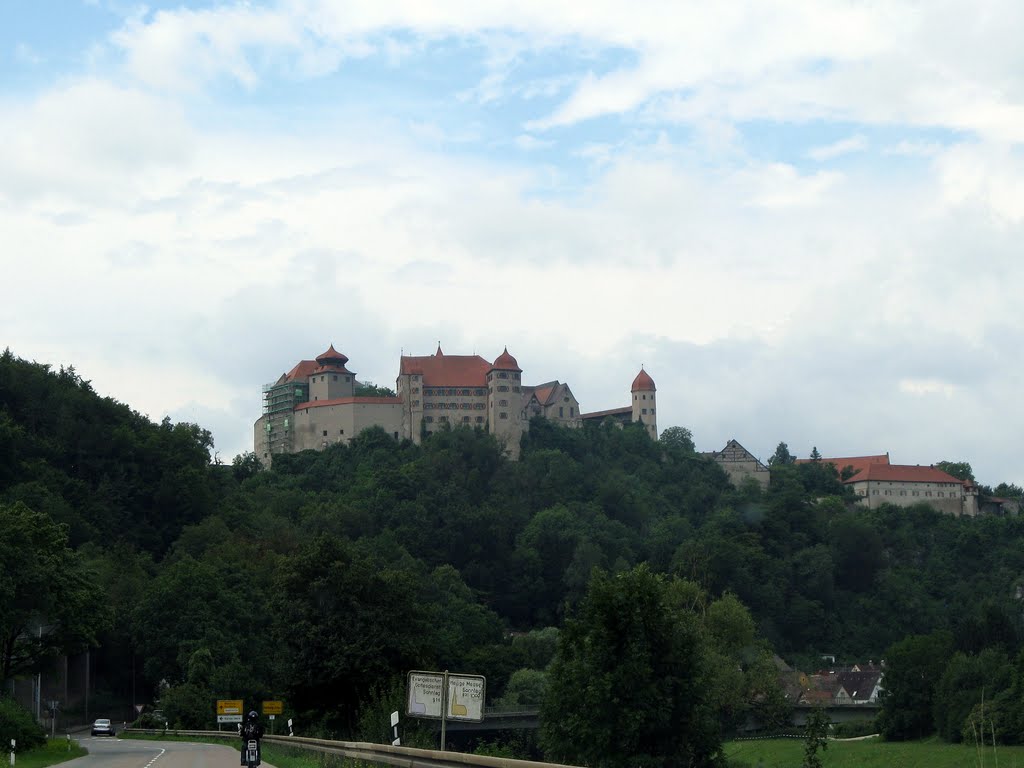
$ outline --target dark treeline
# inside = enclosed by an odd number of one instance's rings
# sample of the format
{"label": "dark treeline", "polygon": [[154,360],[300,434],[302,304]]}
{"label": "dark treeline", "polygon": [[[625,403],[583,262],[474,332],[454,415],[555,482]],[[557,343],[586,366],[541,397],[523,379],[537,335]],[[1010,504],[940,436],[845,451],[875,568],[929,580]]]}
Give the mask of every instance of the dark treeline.
{"label": "dark treeline", "polygon": [[325,732],[371,736],[409,669],[448,669],[485,674],[491,701],[540,703],[560,628],[584,603],[595,574],[623,574],[644,563],[648,573],[702,589],[708,609],[725,595],[746,607],[760,645],[809,670],[823,652],[851,661],[876,659],[909,636],[943,637],[947,659],[962,654],[962,670],[989,663],[981,654],[997,652],[1010,668],[1005,688],[1017,685],[1012,668],[1022,643],[1020,592],[1024,561],[1024,519],[1010,518],[955,519],[925,507],[856,509],[831,465],[810,463],[775,467],[771,488],[763,493],[753,481],[735,489],[719,466],[695,454],[678,429],[656,444],[641,429],[611,425],[569,431],[537,419],[524,439],[521,461],[509,462],[491,435],[471,430],[439,431],[419,446],[367,430],[347,445],[275,459],[273,471],[263,471],[251,453],[226,464],[210,463],[211,434],[195,424],[154,423],[122,404],[100,396],[70,368],[56,371],[6,353],[0,357],[0,512],[28,531],[43,517],[66,537],[75,564],[105,604],[70,642],[97,641],[97,685],[111,703],[129,701],[131,675],[183,725],[203,725],[210,719],[212,698],[285,698],[292,709]]}

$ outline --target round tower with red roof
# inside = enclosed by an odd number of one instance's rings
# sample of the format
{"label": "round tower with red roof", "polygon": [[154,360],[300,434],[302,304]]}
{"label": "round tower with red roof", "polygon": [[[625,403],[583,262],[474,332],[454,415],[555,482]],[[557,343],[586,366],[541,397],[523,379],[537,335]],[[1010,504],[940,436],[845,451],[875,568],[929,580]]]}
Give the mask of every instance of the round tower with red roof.
{"label": "round tower with red roof", "polygon": [[355,384],[355,374],[346,368],[346,364],[349,360],[347,356],[337,351],[331,343],[329,349],[316,358],[316,366],[312,370],[308,378],[309,384],[309,401],[323,401],[353,396]]}
{"label": "round tower with red roof", "polygon": [[656,386],[651,376],[646,372],[642,366],[640,371],[634,379],[631,387],[632,401],[632,423],[641,422],[652,438],[656,440],[658,436],[656,421]]}
{"label": "round tower with red roof", "polygon": [[488,395],[487,400],[489,430],[504,446],[511,458],[518,458],[521,438],[524,428],[523,399],[521,385],[521,369],[516,360],[506,349],[496,358],[487,376]]}

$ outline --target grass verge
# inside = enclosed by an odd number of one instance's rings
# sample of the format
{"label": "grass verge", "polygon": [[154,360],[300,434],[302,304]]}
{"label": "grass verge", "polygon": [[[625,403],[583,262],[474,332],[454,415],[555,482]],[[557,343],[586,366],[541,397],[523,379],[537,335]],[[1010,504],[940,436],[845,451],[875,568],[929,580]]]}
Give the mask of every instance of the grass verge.
{"label": "grass verge", "polygon": [[[982,750],[960,744],[951,744],[935,739],[912,742],[886,742],[879,739],[869,739],[862,741],[839,742],[830,740],[827,750],[818,752],[824,768],[996,768],[1024,768],[1024,747],[997,747],[995,752],[990,745]],[[797,739],[767,739],[728,742],[725,746],[725,754],[731,768],[789,768],[802,765],[804,742]]]}
{"label": "grass verge", "polygon": [[47,744],[39,748],[16,755],[16,768],[42,768],[64,762],[87,754],[87,750],[81,747],[78,743],[73,741],[69,743],[66,738],[48,740]]}

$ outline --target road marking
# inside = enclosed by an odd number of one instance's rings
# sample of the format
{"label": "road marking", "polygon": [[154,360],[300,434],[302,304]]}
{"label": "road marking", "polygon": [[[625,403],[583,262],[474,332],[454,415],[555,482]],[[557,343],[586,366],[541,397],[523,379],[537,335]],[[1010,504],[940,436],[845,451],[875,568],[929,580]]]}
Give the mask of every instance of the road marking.
{"label": "road marking", "polygon": [[160,752],[149,761],[144,768],[149,768],[165,753],[166,749],[160,749]]}

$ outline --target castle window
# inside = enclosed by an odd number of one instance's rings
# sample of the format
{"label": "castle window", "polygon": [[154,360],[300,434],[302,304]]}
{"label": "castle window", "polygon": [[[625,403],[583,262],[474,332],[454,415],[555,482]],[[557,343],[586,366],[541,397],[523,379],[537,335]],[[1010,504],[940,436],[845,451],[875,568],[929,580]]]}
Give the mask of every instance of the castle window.
{"label": "castle window", "polygon": [[642,408],[642,414],[645,415],[647,414],[648,410],[647,408]]}
{"label": "castle window", "polygon": [[506,412],[500,412],[499,417],[501,419],[507,419],[508,417]]}
{"label": "castle window", "polygon": [[397,440],[399,439],[399,434],[397,431],[393,433],[394,439]]}
{"label": "castle window", "polygon": [[900,492],[900,496],[906,496],[906,492],[905,490],[901,490]]}
{"label": "castle window", "polygon": [[419,407],[420,405],[420,401],[418,400],[413,400],[412,402],[412,406],[415,407]]}
{"label": "castle window", "polygon": [[474,405],[474,409],[478,410],[482,410],[486,408],[484,403],[475,403]]}
{"label": "castle window", "polygon": [[339,434],[344,435],[344,429],[340,429],[339,432]]}
{"label": "castle window", "polygon": [[574,407],[570,407],[570,417],[576,416],[575,415],[575,411]]}
{"label": "castle window", "polygon": [[564,411],[563,407],[560,406],[559,409],[559,416],[560,418],[564,417]]}
{"label": "castle window", "polygon": [[915,490],[915,491],[912,492],[912,495],[916,497],[920,495],[919,493],[920,492]]}
{"label": "castle window", "polygon": [[463,422],[466,423],[470,422],[471,418],[470,416],[464,416],[463,418]]}
{"label": "castle window", "polygon": [[463,389],[458,392],[462,396],[470,396],[471,394],[471,390],[469,389]]}
{"label": "castle window", "polygon": [[453,396],[456,394],[456,390],[452,388],[450,388],[446,390],[444,394],[448,395],[449,396]]}
{"label": "castle window", "polygon": [[938,497],[944,497],[944,492],[940,491],[936,493]]}
{"label": "castle window", "polygon": [[876,489],[872,491],[873,496],[874,495],[878,495],[879,493],[880,492]]}
{"label": "castle window", "polygon": [[484,419],[483,418],[482,416],[477,416],[475,419],[476,423],[482,423]]}
{"label": "castle window", "polygon": [[474,394],[477,396],[482,396],[486,394],[486,390],[483,388],[478,388],[474,390]]}
{"label": "castle window", "polygon": [[500,392],[508,392],[510,388],[506,385],[501,385],[496,388]]}
{"label": "castle window", "polygon": [[932,492],[930,491],[926,491],[925,494],[926,497],[930,497],[932,496]]}
{"label": "castle window", "polygon": [[325,437],[328,435],[327,430],[323,430],[322,436]]}
{"label": "castle window", "polygon": [[424,421],[428,423],[432,423],[434,421],[433,416],[424,416]]}
{"label": "castle window", "polygon": [[514,380],[519,381],[521,377],[521,374],[519,373],[513,373],[513,375],[512,375]]}
{"label": "castle window", "polygon": [[454,402],[450,402],[447,407],[451,410],[457,410],[458,408],[458,403]]}
{"label": "castle window", "polygon": [[420,392],[420,388],[418,387],[412,387],[410,391],[414,394],[419,394]]}
{"label": "castle window", "polygon": [[441,422],[446,422],[448,421],[448,417],[443,415],[438,417],[438,421]]}
{"label": "castle window", "polygon": [[884,493],[884,495],[888,496],[891,495],[891,491],[887,490]]}
{"label": "castle window", "polygon": [[505,407],[508,405],[508,401],[506,400],[500,400],[499,403],[500,406]]}
{"label": "castle window", "polygon": [[638,398],[635,394],[634,396],[634,401],[637,401],[638,399]]}
{"label": "castle window", "polygon": [[504,372],[498,372],[498,378],[505,379],[509,378],[508,377],[508,373]]}
{"label": "castle window", "polygon": [[644,394],[643,396],[642,394],[642,399],[645,400],[646,400],[646,394]]}
{"label": "castle window", "polygon": [[650,412],[651,412],[651,415],[655,415],[655,410],[653,407]]}
{"label": "castle window", "polygon": [[351,377],[347,376],[345,378],[346,382],[350,382],[351,381]]}
{"label": "castle window", "polygon": [[337,381],[338,379],[337,375],[332,375],[332,379],[333,381]]}
{"label": "castle window", "polygon": [[518,386],[513,386],[511,391],[518,392],[516,393],[520,392],[520,387]]}

